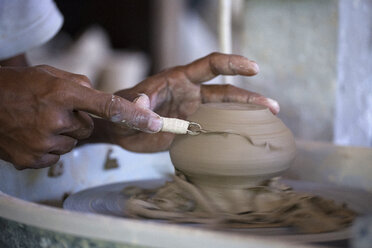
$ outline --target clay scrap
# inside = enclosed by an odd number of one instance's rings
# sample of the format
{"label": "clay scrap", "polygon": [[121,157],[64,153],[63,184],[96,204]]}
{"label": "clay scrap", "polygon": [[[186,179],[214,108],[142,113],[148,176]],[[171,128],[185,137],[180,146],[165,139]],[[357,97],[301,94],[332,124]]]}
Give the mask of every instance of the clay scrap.
{"label": "clay scrap", "polygon": [[213,199],[209,199],[200,189],[188,181],[183,174],[177,173],[172,182],[168,182],[163,186],[159,188],[151,190],[146,190],[135,187],[128,187],[122,192],[130,197],[126,204],[126,215],[136,218],[145,218],[166,220],[175,223],[195,223],[207,225],[214,228],[257,228],[280,227],[292,227],[297,233],[318,233],[335,231],[340,230],[348,226],[352,222],[356,215],[355,211],[348,209],[346,205],[337,204],[333,201],[317,196],[305,193],[294,192],[291,188],[279,183],[277,179],[272,179],[267,181],[261,185],[246,189],[247,196],[252,197],[253,207],[250,211],[236,213],[226,212],[218,208]]}

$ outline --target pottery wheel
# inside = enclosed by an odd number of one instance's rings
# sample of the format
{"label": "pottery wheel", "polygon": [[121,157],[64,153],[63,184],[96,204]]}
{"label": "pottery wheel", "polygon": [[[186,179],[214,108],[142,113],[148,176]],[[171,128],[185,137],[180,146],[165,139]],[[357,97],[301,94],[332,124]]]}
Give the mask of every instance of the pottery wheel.
{"label": "pottery wheel", "polygon": [[[125,205],[128,198],[122,193],[123,189],[129,186],[135,186],[146,189],[153,189],[161,186],[165,183],[166,179],[158,179],[156,180],[147,180],[110,184],[87,189],[71,195],[66,199],[63,206],[66,209],[83,212],[107,215],[121,217],[125,218]],[[290,186],[296,191],[301,192],[305,192],[331,199],[339,203],[346,203],[348,207],[362,215],[372,213],[371,207],[372,201],[372,194],[368,192],[360,190],[330,185],[292,180],[281,180],[286,184]],[[289,228],[253,228],[251,229],[226,229],[222,231],[226,231],[251,234],[256,235],[264,235],[281,239],[299,242],[321,242],[337,240],[342,240],[350,238],[350,229],[346,229],[334,232],[317,234],[296,234]],[[198,228],[203,228],[202,224],[178,224],[183,225],[194,226]],[[147,221],[157,221],[155,220],[144,220]]]}

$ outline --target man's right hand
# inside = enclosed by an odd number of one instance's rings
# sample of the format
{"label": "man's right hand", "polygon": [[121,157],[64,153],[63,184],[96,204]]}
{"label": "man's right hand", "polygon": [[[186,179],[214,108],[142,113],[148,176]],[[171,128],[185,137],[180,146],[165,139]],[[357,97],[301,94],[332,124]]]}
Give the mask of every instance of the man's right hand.
{"label": "man's right hand", "polygon": [[105,93],[92,89],[88,78],[84,76],[70,73],[48,66],[43,65],[34,67],[0,67],[0,158],[13,163],[17,169],[47,167],[57,162],[60,156],[72,150],[76,144],[78,140],[87,138],[93,130],[93,122],[87,112],[115,122],[124,122],[128,125],[145,132],[156,132],[160,130],[162,124],[159,116],[150,110],[142,108],[120,97]]}

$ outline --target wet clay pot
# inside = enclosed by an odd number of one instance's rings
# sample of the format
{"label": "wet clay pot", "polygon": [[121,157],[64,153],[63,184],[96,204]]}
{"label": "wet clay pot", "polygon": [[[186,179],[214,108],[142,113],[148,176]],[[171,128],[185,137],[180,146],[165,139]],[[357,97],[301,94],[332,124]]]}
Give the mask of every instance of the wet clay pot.
{"label": "wet clay pot", "polygon": [[250,211],[252,204],[252,196],[247,189],[260,185],[266,180],[279,175],[288,169],[295,156],[295,142],[292,134],[279,118],[273,115],[267,107],[250,104],[228,103],[203,103],[198,110],[187,119],[199,123],[207,133],[202,133],[196,136],[184,135],[177,136],[171,146],[170,153],[172,162],[177,170],[181,171],[195,185],[202,190],[207,197],[214,202],[222,212],[239,212]]}

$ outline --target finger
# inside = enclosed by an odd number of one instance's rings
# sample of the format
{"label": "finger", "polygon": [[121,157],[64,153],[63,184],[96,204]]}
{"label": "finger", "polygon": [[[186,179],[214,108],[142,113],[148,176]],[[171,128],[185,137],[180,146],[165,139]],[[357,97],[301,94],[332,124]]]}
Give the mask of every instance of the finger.
{"label": "finger", "polygon": [[279,105],[275,100],[265,97],[257,93],[252,92],[230,85],[227,84],[223,85],[202,85],[201,89],[202,103],[209,102],[230,102],[249,103],[261,105],[268,107],[273,114],[277,114],[280,110]]}
{"label": "finger", "polygon": [[259,70],[258,66],[255,62],[248,59],[242,56],[238,55],[231,55],[219,53],[213,53],[209,55],[193,62],[185,66],[181,67],[187,78],[193,83],[198,84],[203,82],[208,81],[219,75],[235,75],[252,76],[257,74]]}
{"label": "finger", "polygon": [[76,146],[77,142],[77,140],[73,138],[63,135],[58,135],[53,138],[53,144],[51,148],[50,148],[48,152],[51,154],[62,155],[69,152]]}
{"label": "finger", "polygon": [[36,161],[32,167],[33,168],[43,168],[48,167],[55,164],[59,161],[60,157],[59,155],[47,153],[48,154],[43,155],[40,159]]}
{"label": "finger", "polygon": [[[150,153],[168,150],[176,134],[160,132],[162,133],[151,134],[151,135],[144,133],[137,133],[132,135],[126,136],[122,139],[117,140],[117,144],[126,149],[133,152]],[[141,142],[137,141],[141,140]]]}
{"label": "finger", "polygon": [[48,65],[38,65],[40,66],[35,66],[38,68],[53,75],[53,76],[73,82],[74,82],[86,87],[92,88],[91,82],[88,77],[87,77],[84,75],[71,73],[66,71],[64,71]]}
{"label": "finger", "polygon": [[35,151],[35,149],[29,149],[29,147],[21,147],[18,149],[12,149],[10,155],[11,159],[8,160],[13,164],[16,169],[21,170],[30,168],[31,169],[39,168],[43,168],[51,165],[55,163],[59,160],[59,155],[49,156],[44,156],[49,153],[45,150],[41,152],[39,151]]}
{"label": "finger", "polygon": [[137,106],[141,108],[148,109],[150,108],[150,101],[149,97],[145,94],[141,93],[136,99],[134,99],[133,103]]}
{"label": "finger", "polygon": [[84,111],[114,122],[124,123],[132,128],[147,132],[159,132],[162,126],[162,121],[159,115],[158,115],[149,109],[142,108],[133,103],[128,101],[125,99],[118,96],[102,92],[92,89],[80,86],[81,85],[68,84],[67,92],[74,92],[70,95],[70,99],[73,103],[74,109]]}
{"label": "finger", "polygon": [[72,111],[70,117],[70,126],[61,131],[59,134],[63,134],[63,135],[71,137],[78,140],[85,139],[89,137],[93,131],[94,125],[92,118],[86,113],[81,111]]}
{"label": "finger", "polygon": [[128,89],[124,89],[114,93],[114,94],[119,96],[127,100],[133,102],[137,97],[138,99],[139,94],[137,93],[140,93],[135,90],[132,89],[134,88],[130,88]]}
{"label": "finger", "polygon": [[259,95],[258,97],[252,96],[254,97],[251,97],[250,103],[253,103],[258,105],[262,105],[268,107],[273,114],[275,115],[279,113],[280,111],[280,107],[277,101],[273,99],[269,98]]}

